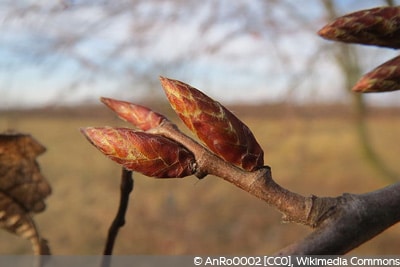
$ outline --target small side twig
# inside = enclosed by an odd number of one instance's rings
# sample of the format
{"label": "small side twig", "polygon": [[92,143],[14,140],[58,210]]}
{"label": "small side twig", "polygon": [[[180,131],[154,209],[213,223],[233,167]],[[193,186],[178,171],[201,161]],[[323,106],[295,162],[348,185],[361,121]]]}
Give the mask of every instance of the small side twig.
{"label": "small side twig", "polygon": [[[119,230],[125,223],[125,216],[128,205],[129,200],[129,196],[133,189],[134,185],[134,181],[132,177],[132,171],[127,170],[124,168],[122,168],[121,182],[120,191],[121,192],[120,199],[119,207],[116,215],[109,229],[106,243],[103,255],[112,255],[114,244]],[[104,257],[102,267],[107,267],[109,262]]]}

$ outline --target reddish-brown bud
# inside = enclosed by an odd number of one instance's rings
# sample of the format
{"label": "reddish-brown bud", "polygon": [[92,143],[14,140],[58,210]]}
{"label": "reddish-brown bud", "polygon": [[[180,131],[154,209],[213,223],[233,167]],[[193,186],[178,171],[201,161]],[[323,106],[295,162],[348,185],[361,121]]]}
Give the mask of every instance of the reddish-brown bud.
{"label": "reddish-brown bud", "polygon": [[248,171],[252,171],[263,166],[263,151],[249,128],[227,109],[223,106],[198,90],[182,82],[161,77],[160,80],[171,105],[189,129],[193,132],[214,152],[229,162],[234,164]]}
{"label": "reddish-brown bud", "polygon": [[362,77],[351,90],[364,93],[375,92],[384,92],[398,90],[400,89],[400,55],[391,60],[384,63]]}
{"label": "reddish-brown bud", "polygon": [[154,128],[160,125],[164,121],[168,120],[166,117],[146,107],[128,102],[107,98],[102,97],[101,100],[104,104],[114,111],[122,119],[132,124],[138,128],[144,131]]}
{"label": "reddish-brown bud", "polygon": [[195,173],[195,159],[193,154],[181,145],[170,139],[159,135],[155,135],[143,132],[136,132],[127,128],[117,128],[105,127],[101,128],[89,127],[81,130],[90,142],[104,154],[116,162],[122,165],[127,169],[139,172],[148,176],[154,177],[165,178],[184,177]]}
{"label": "reddish-brown bud", "polygon": [[396,6],[388,7],[381,7],[364,10],[348,14],[338,18],[334,21],[322,28],[318,33],[322,37],[327,39],[349,43],[354,43],[387,47],[394,48],[400,48],[400,7]]}

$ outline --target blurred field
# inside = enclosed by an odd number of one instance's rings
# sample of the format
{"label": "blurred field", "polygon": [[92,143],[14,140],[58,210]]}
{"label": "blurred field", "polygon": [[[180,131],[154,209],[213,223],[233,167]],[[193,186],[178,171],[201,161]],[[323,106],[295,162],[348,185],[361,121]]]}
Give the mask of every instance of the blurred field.
{"label": "blurred field", "polygon": [[[134,174],[135,188],[130,201],[126,224],[118,237],[115,249],[115,254],[271,254],[310,232],[309,228],[299,225],[282,223],[281,216],[276,210],[250,195],[216,177],[207,177],[200,181],[194,178],[158,180]],[[39,158],[43,172],[53,187],[53,193],[47,200],[47,210],[35,217],[43,236],[48,239],[54,254],[102,254],[107,229],[115,214],[119,197],[120,168],[102,155],[85,140],[78,129],[84,126],[127,125],[117,119],[104,107],[93,109],[53,109],[24,112],[0,112],[0,130],[12,128],[21,132],[30,133],[49,150]],[[387,184],[362,158],[350,113],[342,107],[296,108],[283,106],[279,107],[258,107],[254,108],[232,107],[233,111],[251,128],[265,151],[267,164],[272,167],[274,179],[284,187],[305,195],[336,196],[345,192],[360,193],[380,188]],[[374,144],[380,154],[393,170],[400,174],[399,156],[400,152],[400,112],[396,110],[375,110],[369,116],[369,126]],[[351,254],[400,254],[400,226],[396,225],[375,239],[354,250]],[[30,243],[0,230],[0,254],[31,254]],[[158,111],[169,110],[160,105]]]}

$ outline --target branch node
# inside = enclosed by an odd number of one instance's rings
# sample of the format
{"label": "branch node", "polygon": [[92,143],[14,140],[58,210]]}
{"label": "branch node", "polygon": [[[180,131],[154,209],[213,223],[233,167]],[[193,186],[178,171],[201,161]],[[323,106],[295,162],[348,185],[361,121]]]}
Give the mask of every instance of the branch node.
{"label": "branch node", "polygon": [[[305,204],[306,208],[306,221],[308,222],[312,222],[312,215],[314,208],[314,203],[317,198],[317,196],[313,195],[309,196],[311,197],[306,198]],[[310,223],[311,227],[315,228],[316,226],[316,224],[314,223]]]}
{"label": "branch node", "polygon": [[306,205],[311,205],[308,207],[309,211],[307,217],[307,224],[314,228],[319,227],[326,219],[330,218],[332,214],[336,211],[341,201],[341,198],[323,197],[319,197],[312,195],[306,200]]}

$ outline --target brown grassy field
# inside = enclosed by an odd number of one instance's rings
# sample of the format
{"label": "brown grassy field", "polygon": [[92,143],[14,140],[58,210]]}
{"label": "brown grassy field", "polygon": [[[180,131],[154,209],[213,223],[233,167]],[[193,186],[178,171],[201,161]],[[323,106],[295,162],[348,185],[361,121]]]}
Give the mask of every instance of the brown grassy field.
{"label": "brown grassy field", "polygon": [[[282,223],[281,216],[276,210],[250,195],[216,177],[207,177],[200,181],[193,177],[159,180],[134,174],[135,188],[131,196],[126,225],[122,228],[115,247],[115,254],[270,254],[309,233],[309,228],[299,225]],[[49,150],[39,158],[42,171],[52,185],[53,193],[48,199],[46,211],[35,216],[38,225],[44,237],[48,239],[54,254],[101,254],[108,228],[115,214],[119,197],[120,167],[103,156],[85,140],[78,129],[85,126],[126,125],[105,108],[91,109],[53,109],[24,112],[0,112],[0,130],[12,128],[21,132],[30,133]],[[285,106],[261,107],[232,107],[233,111],[251,128],[265,151],[265,162],[272,167],[274,179],[284,187],[305,195],[336,196],[345,192],[360,193],[373,190],[388,185],[362,158],[350,113],[341,107],[296,108]],[[395,110],[375,110],[370,114],[368,124],[374,145],[387,164],[396,172],[400,173],[398,158],[400,154],[400,113]],[[400,227],[396,225],[375,239],[354,250],[351,254],[400,254]],[[30,244],[2,230],[0,236],[0,254],[31,254]],[[158,111],[166,110],[159,106]]]}

